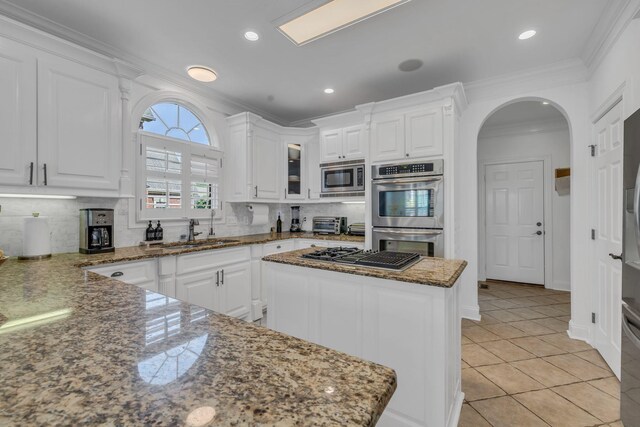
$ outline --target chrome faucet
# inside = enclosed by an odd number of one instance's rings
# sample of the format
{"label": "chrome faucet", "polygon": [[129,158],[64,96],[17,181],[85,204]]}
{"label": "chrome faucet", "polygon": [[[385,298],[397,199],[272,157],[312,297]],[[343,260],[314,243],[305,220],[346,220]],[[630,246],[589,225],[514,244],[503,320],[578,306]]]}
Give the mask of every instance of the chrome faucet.
{"label": "chrome faucet", "polygon": [[203,233],[200,232],[195,232],[194,230],[194,226],[199,225],[199,221],[196,219],[191,219],[189,223],[189,231],[187,241],[191,242],[195,241],[195,237]]}

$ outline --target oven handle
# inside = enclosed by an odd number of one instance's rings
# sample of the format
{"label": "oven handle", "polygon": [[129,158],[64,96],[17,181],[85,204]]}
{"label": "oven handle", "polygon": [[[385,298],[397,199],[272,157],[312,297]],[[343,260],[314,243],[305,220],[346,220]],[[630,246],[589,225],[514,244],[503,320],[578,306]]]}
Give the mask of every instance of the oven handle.
{"label": "oven handle", "polygon": [[433,236],[442,235],[444,231],[436,230],[414,230],[408,231],[394,229],[384,228],[374,228],[373,231],[383,233],[399,234],[412,235],[429,235]]}
{"label": "oven handle", "polygon": [[391,180],[383,180],[385,179],[373,180],[372,183],[374,185],[394,184],[413,183],[418,183],[439,182],[443,182],[443,177],[439,177],[429,177],[411,178],[407,178]]}

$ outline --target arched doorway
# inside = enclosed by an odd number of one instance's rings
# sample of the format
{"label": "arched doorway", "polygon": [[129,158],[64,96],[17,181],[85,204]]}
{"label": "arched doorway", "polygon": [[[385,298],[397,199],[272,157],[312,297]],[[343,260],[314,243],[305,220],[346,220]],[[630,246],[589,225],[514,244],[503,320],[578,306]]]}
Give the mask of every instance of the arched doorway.
{"label": "arched doorway", "polygon": [[570,137],[569,125],[562,112],[546,100],[519,100],[500,107],[488,116],[478,133],[478,279],[541,285],[547,288],[566,291],[570,291],[570,199],[569,195]]}

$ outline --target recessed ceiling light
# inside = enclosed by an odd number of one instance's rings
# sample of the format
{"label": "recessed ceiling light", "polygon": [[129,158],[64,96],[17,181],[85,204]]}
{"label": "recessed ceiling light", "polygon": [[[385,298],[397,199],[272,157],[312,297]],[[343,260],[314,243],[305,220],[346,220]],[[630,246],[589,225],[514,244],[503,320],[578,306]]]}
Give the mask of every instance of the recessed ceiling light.
{"label": "recessed ceiling light", "polygon": [[314,9],[293,17],[286,22],[278,26],[279,30],[299,46],[327,35],[407,2],[411,0],[374,0],[364,1],[342,0],[332,0]]}
{"label": "recessed ceiling light", "polygon": [[534,30],[527,30],[520,34],[518,38],[521,40],[525,40],[530,38],[536,35],[536,31]]}
{"label": "recessed ceiling light", "polygon": [[334,93],[334,89],[330,88],[326,88],[325,90],[324,88],[324,93],[327,94],[332,94]]}
{"label": "recessed ceiling light", "polygon": [[543,101],[542,104],[545,105],[549,105],[549,102],[545,101]]}
{"label": "recessed ceiling light", "polygon": [[216,72],[211,69],[207,67],[201,66],[192,66],[187,69],[188,75],[194,79],[201,82],[212,82],[216,80],[217,76]]}
{"label": "recessed ceiling light", "polygon": [[249,40],[250,41],[256,41],[259,39],[259,35],[256,32],[252,31],[246,31],[244,35],[245,39]]}

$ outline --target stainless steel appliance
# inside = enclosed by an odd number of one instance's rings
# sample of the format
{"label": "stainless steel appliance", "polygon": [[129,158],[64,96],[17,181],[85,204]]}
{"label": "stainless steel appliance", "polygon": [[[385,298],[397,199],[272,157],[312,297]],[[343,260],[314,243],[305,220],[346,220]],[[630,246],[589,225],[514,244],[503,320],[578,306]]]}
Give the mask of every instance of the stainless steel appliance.
{"label": "stainless steel appliance", "polygon": [[300,206],[291,206],[291,221],[290,232],[301,232],[303,231],[301,226],[300,219]]}
{"label": "stainless steel appliance", "polygon": [[[622,304],[621,375],[621,419],[625,426],[640,426],[640,247],[640,109],[624,121],[624,175],[623,179],[624,193],[623,225]],[[618,254],[610,254],[615,258]]]}
{"label": "stainless steel appliance", "polygon": [[79,253],[90,254],[112,252],[115,250],[114,243],[114,237],[113,222],[114,218],[113,209],[81,209],[79,223]]}
{"label": "stainless steel appliance", "polygon": [[347,229],[347,217],[313,217],[312,224],[312,230],[314,233],[325,234],[339,234],[346,233]]}
{"label": "stainless steel appliance", "polygon": [[378,250],[383,251],[415,252],[428,257],[444,257],[444,234],[443,230],[431,229],[412,229],[408,228],[404,229],[394,228],[374,228],[372,236],[372,247]]}
{"label": "stainless steel appliance", "polygon": [[374,249],[408,252],[417,252],[425,256],[444,257],[444,167],[442,158],[437,160],[415,163],[389,164],[372,166],[372,240]]}
{"label": "stainless steel appliance", "polygon": [[320,250],[302,255],[303,258],[354,265],[393,270],[405,270],[420,260],[420,255],[417,253],[413,253],[386,251],[381,252],[377,251],[364,251],[354,247],[335,247]]}
{"label": "stainless steel appliance", "polygon": [[361,236],[365,236],[365,230],[366,228],[364,223],[353,223],[348,226],[348,232],[346,232],[350,235]]}
{"label": "stainless steel appliance", "polygon": [[365,184],[365,167],[363,159],[354,161],[348,161],[332,163],[325,163],[320,165],[321,173],[321,197],[335,197],[358,196],[364,196]]}

